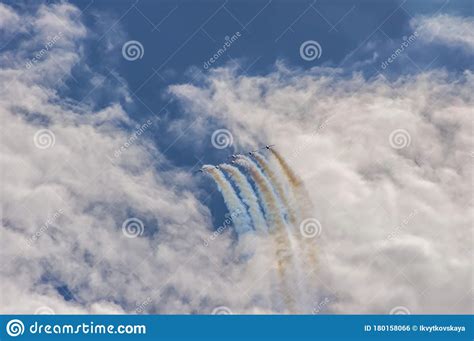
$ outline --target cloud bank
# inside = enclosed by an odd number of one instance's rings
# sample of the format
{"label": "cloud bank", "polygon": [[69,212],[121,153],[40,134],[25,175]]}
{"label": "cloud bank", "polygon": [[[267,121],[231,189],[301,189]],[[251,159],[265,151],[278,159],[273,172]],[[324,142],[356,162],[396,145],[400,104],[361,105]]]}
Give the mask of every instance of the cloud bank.
{"label": "cloud bank", "polygon": [[474,22],[471,17],[462,17],[443,14],[442,14],[431,17],[417,17],[411,20],[411,24],[419,34],[423,36],[426,41],[431,42],[437,42],[447,46],[461,47],[471,54],[474,53],[474,36],[472,32],[474,32]]}
{"label": "cloud bank", "polygon": [[[238,242],[231,228],[224,228],[214,235],[210,212],[197,198],[200,190],[191,175],[172,165],[146,134],[161,123],[154,120],[136,123],[118,100],[100,109],[87,101],[77,102],[61,94],[74,72],[91,72],[94,80],[104,77],[83,63],[84,41],[92,34],[82,22],[78,8],[61,2],[22,13],[0,3],[0,35],[7,41],[17,37],[19,46],[4,50],[0,56],[0,114],[3,129],[1,141],[2,197],[0,313],[32,313],[49,309],[57,313],[209,313],[216,307],[225,306],[237,313],[271,313],[280,312],[271,303],[275,290],[270,256],[265,251],[267,240],[247,233]],[[240,149],[272,141],[302,178],[315,207],[308,217],[322,222],[322,234],[312,242],[319,256],[314,277],[300,312],[363,313],[387,313],[395,306],[405,306],[413,313],[472,313],[470,301],[472,262],[471,197],[472,161],[471,123],[473,75],[469,70],[458,76],[439,70],[403,77],[390,84],[382,78],[366,79],[359,75],[344,76],[336,69],[315,68],[304,72],[278,63],[273,73],[262,76],[246,76],[229,67],[213,70],[194,83],[170,86],[170,94],[180,102],[187,115],[172,127],[187,126],[199,116],[196,128],[189,132],[189,141],[201,140],[210,117],[231,131]],[[241,255],[255,254],[251,262]],[[124,89],[119,90],[123,97],[130,98]]]}
{"label": "cloud bank", "polygon": [[448,72],[432,71],[401,78],[390,84],[382,76],[367,80],[356,74],[347,78],[319,67],[305,72],[292,69],[280,64],[273,73],[265,76],[242,76],[233,68],[222,68],[214,71],[200,83],[173,86],[170,91],[180,100],[190,116],[209,116],[220,121],[222,126],[230,130],[243,149],[259,144],[273,143],[303,178],[315,207],[312,216],[322,222],[324,237],[313,246],[326,256],[324,266],[330,270],[319,275],[319,285],[327,290],[331,311],[342,313],[388,313],[393,307],[404,306],[414,313],[470,312],[472,307],[466,296],[470,295],[472,262],[471,257],[472,236],[470,210],[472,205],[471,186],[472,166],[471,115],[474,98],[472,94],[473,74],[469,71],[454,79]]}
{"label": "cloud bank", "polygon": [[[208,282],[219,275],[220,268],[212,268],[210,264],[220,264],[219,257],[207,255],[201,242],[211,233],[209,211],[200,204],[192,193],[193,186],[190,175],[174,169],[157,172],[156,168],[168,162],[146,138],[146,129],[152,129],[157,122],[133,122],[118,101],[96,112],[90,105],[61,97],[58,93],[75,68],[80,70],[88,68],[80,62],[83,40],[88,34],[86,27],[78,21],[79,11],[68,3],[41,7],[28,14],[21,14],[28,23],[24,38],[19,43],[21,48],[2,53],[0,109],[2,124],[2,156],[1,303],[1,313],[32,313],[45,305],[57,313],[82,313],[137,312],[187,312],[203,309],[200,305],[212,291],[206,287]],[[137,218],[143,223],[143,234],[136,238],[128,238],[122,230],[123,223],[129,218]],[[21,15],[2,4],[2,13],[13,20]],[[223,235],[223,243],[217,243],[213,249],[217,253],[227,246]],[[45,45],[55,35],[61,36],[49,50]],[[132,138],[144,125],[148,126],[139,138]],[[19,33],[2,31],[6,36]],[[35,57],[37,62],[28,64]]]}

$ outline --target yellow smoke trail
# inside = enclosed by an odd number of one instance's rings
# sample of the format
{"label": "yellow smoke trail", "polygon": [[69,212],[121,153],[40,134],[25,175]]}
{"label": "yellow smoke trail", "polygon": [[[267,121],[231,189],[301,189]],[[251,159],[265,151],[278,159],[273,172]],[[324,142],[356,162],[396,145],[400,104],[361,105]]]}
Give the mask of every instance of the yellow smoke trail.
{"label": "yellow smoke trail", "polygon": [[219,170],[212,166],[203,166],[203,170],[207,173],[210,174],[218,186],[224,198],[226,204],[230,213],[234,216],[233,220],[236,231],[239,234],[243,233],[251,229],[251,225],[250,218],[247,213],[245,207],[236,193],[232,186],[225,177],[223,173]]}
{"label": "yellow smoke trail", "polygon": [[257,197],[252,187],[246,178],[239,169],[233,166],[226,164],[222,164],[218,166],[223,170],[226,171],[235,182],[239,190],[243,200],[249,207],[249,212],[256,229],[260,231],[267,231],[268,229],[263,214],[260,209]]}
{"label": "yellow smoke trail", "polygon": [[312,209],[312,204],[308,193],[302,181],[295,173],[285,160],[282,155],[275,150],[270,148],[270,151],[277,161],[277,162],[286,178],[293,192],[294,196],[298,202],[298,206],[302,209],[302,215],[306,216],[311,213]]}
{"label": "yellow smoke trail", "polygon": [[274,193],[270,184],[265,176],[261,172],[252,160],[245,156],[239,156],[236,160],[237,163],[244,167],[249,171],[251,176],[254,181],[261,196],[263,200],[263,205],[264,205],[268,220],[275,226],[269,226],[270,229],[274,228],[276,229],[280,228],[284,228],[285,223],[280,213],[277,199]]}
{"label": "yellow smoke trail", "polygon": [[[284,174],[280,174],[276,168],[260,153],[257,152],[253,154],[257,162],[269,179],[285,207],[289,217],[289,222],[292,228],[290,229],[286,229],[290,243],[292,251],[294,255],[293,260],[297,263],[294,263],[295,277],[297,280],[300,296],[304,296],[304,292],[308,291],[301,287],[303,280],[305,276],[301,262],[306,255],[304,251],[305,246],[301,244],[300,233],[298,229],[298,224],[301,219],[297,207],[293,189],[285,183],[282,182],[282,176],[286,178]],[[296,234],[296,238],[295,240],[294,234]]]}
{"label": "yellow smoke trail", "polygon": [[280,154],[275,150],[271,148],[270,147],[270,151],[277,160],[287,178],[292,186],[298,188],[302,186],[302,182],[299,178],[291,168]]}
{"label": "yellow smoke trail", "polygon": [[255,164],[246,156],[239,156],[236,160],[236,162],[247,169],[250,173],[263,199],[264,206],[270,222],[275,226],[270,226],[270,232],[275,235],[277,261],[277,267],[282,285],[282,295],[288,308],[291,313],[295,311],[293,298],[288,289],[287,274],[288,263],[291,263],[291,256],[288,237],[285,230],[286,230],[285,223],[280,213],[276,197],[272,190],[271,186],[268,181]]}
{"label": "yellow smoke trail", "polygon": [[[283,156],[274,149],[270,149],[270,151],[277,161],[289,184],[293,192],[293,194],[302,210],[302,215],[306,218],[311,217],[312,205],[309,195],[302,181],[295,173],[285,160]],[[312,282],[313,276],[315,275],[314,268],[317,264],[317,260],[316,251],[314,245],[314,240],[311,238],[304,238],[301,233],[302,226],[301,225],[304,220],[302,220],[297,223],[299,224],[297,233],[298,239],[303,243],[303,250],[306,255],[305,258],[309,260],[310,281]]]}
{"label": "yellow smoke trail", "polygon": [[283,185],[275,172],[272,168],[268,161],[266,160],[264,156],[259,153],[253,153],[254,156],[257,162],[267,175],[274,187],[284,206],[288,211],[290,221],[292,225],[296,226],[298,220],[296,211],[293,204],[290,200]]}

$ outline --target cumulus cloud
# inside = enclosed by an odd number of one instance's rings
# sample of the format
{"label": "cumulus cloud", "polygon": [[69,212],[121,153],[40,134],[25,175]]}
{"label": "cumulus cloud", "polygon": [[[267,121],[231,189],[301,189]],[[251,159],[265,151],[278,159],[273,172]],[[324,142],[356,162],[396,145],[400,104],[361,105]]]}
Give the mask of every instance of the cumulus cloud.
{"label": "cumulus cloud", "polygon": [[201,83],[172,86],[170,90],[182,103],[189,116],[207,115],[231,131],[242,149],[273,142],[303,178],[315,206],[311,216],[321,221],[323,228],[322,238],[313,245],[322,255],[317,285],[327,289],[330,311],[341,313],[388,313],[393,307],[404,306],[414,313],[472,312],[472,305],[464,297],[470,295],[472,267],[472,234],[469,212],[472,204],[471,189],[472,161],[471,116],[474,99],[472,94],[473,76],[469,70],[455,80],[446,72],[436,71],[407,76],[389,84],[383,77],[366,79],[356,74],[346,77],[335,71],[317,68],[302,72],[279,64],[274,72],[265,76],[243,76],[230,67],[213,70]]}
{"label": "cumulus cloud", "polygon": [[20,22],[20,16],[13,10],[8,6],[4,4],[0,4],[0,30],[1,30],[5,32],[10,32],[14,30],[18,27],[18,23]]}
{"label": "cumulus cloud", "polygon": [[[147,138],[147,131],[157,128],[157,121],[133,122],[118,101],[96,112],[90,105],[61,97],[59,89],[74,69],[88,69],[82,62],[83,41],[88,35],[86,27],[81,24],[78,10],[73,6],[61,3],[56,5],[40,6],[33,12],[17,14],[12,8],[2,7],[12,18],[24,16],[30,21],[26,28],[31,36],[20,41],[21,49],[3,53],[0,74],[0,112],[2,123],[2,167],[1,291],[1,313],[32,313],[45,305],[57,313],[105,313],[164,312],[168,313],[205,312],[230,296],[229,280],[220,274],[225,268],[223,254],[230,254],[231,233],[223,234],[212,248],[206,248],[202,241],[209,237],[212,228],[209,212],[192,193],[194,186],[189,174],[172,168],[164,157]],[[128,238],[123,224],[129,218],[137,218],[144,228],[137,238]],[[62,32],[61,36],[53,46],[43,48],[50,38]],[[31,65],[26,63],[44,48]],[[219,290],[207,284],[212,282]]]}
{"label": "cumulus cloud", "polygon": [[[275,284],[272,258],[265,251],[269,240],[247,233],[238,242],[229,227],[210,238],[213,229],[209,210],[196,198],[200,191],[190,174],[174,167],[146,135],[161,123],[156,121],[135,122],[117,99],[99,110],[90,102],[78,102],[63,96],[61,90],[73,69],[88,72],[93,80],[106,77],[83,63],[84,40],[92,34],[81,22],[79,9],[63,2],[20,13],[5,5],[0,5],[0,18],[2,35],[15,35],[21,20],[25,36],[19,37],[19,49],[3,51],[0,57],[0,114],[3,129],[1,142],[2,196],[0,294],[2,313],[33,313],[44,306],[58,313],[210,313],[214,307],[223,306],[240,313],[271,313],[283,311],[272,306]],[[310,282],[309,298],[298,309],[304,314],[312,311],[385,313],[395,306],[407,306],[413,313],[472,312],[467,299],[471,285],[471,219],[466,213],[472,206],[470,186],[472,160],[469,116],[473,103],[471,71],[455,77],[445,72],[435,71],[404,77],[391,84],[380,78],[368,80],[357,74],[348,77],[331,68],[303,72],[278,64],[274,72],[263,76],[242,76],[233,68],[216,69],[193,84],[170,86],[170,94],[179,100],[187,115],[171,127],[188,126],[198,115],[200,119],[189,133],[190,141],[200,141],[207,130],[206,123],[210,117],[233,132],[236,148],[243,149],[272,141],[302,177],[315,206],[311,215],[322,223],[323,234],[313,242],[319,256],[315,282]],[[123,87],[119,94],[130,102],[130,96]],[[110,91],[105,82],[98,91]],[[126,224],[134,221],[136,230]]]}
{"label": "cumulus cloud", "polygon": [[426,16],[412,18],[411,24],[424,40],[431,42],[437,42],[442,44],[464,48],[467,52],[474,53],[474,24],[473,17],[463,17],[444,14],[438,14],[440,15],[430,17]]}

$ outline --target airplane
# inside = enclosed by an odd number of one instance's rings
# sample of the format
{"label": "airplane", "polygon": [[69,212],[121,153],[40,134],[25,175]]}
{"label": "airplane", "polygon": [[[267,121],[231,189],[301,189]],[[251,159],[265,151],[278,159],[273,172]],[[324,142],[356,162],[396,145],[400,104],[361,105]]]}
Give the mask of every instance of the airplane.
{"label": "airplane", "polygon": [[[256,150],[249,151],[248,154],[250,156],[254,156],[254,153],[264,149],[270,150],[270,149],[276,145],[273,144],[271,145],[265,145],[264,147],[256,149]],[[227,160],[231,160],[229,161],[233,164],[237,164],[236,159],[237,159],[244,154],[232,154],[227,157]],[[202,168],[198,170],[193,173],[203,173],[205,172]],[[208,166],[210,167],[214,167],[215,169],[219,169],[221,168],[217,165],[218,166]]]}
{"label": "airplane", "polygon": [[251,156],[253,156],[255,152],[265,149],[269,150],[276,145],[273,144],[271,145],[266,145],[263,147],[249,152],[247,153]]}
{"label": "airplane", "polygon": [[226,158],[228,159],[234,160],[239,157],[239,155],[242,155],[240,154],[233,154],[229,156]]}
{"label": "airplane", "polygon": [[264,145],[266,146],[261,148],[261,149],[265,149],[269,150],[276,145],[273,144],[271,145]]}
{"label": "airplane", "polygon": [[248,152],[249,156],[253,156],[255,152],[259,151],[261,149],[255,149],[257,150],[250,151]]}

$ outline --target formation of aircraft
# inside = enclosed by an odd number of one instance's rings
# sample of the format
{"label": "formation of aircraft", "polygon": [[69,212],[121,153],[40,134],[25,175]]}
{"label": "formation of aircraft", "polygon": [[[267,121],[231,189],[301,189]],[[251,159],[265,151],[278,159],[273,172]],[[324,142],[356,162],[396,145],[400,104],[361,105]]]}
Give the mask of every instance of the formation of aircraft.
{"label": "formation of aircraft", "polygon": [[[273,149],[271,148],[275,146],[274,144],[270,145],[266,145],[263,147],[259,148],[255,150],[249,151],[248,154],[250,156],[254,156],[255,153],[261,150],[267,149],[268,150]],[[235,164],[236,162],[235,160],[240,156],[244,155],[242,154],[231,154],[227,159],[228,161],[229,159],[232,164]],[[195,173],[204,173],[204,169],[202,168],[201,168],[194,172]],[[220,168],[217,164],[216,166],[212,166],[216,169],[220,169]]]}
{"label": "formation of aircraft", "polygon": [[256,149],[257,150],[250,151],[247,153],[251,156],[255,155],[253,154],[261,150],[265,149],[269,150],[274,146],[276,145],[265,145],[264,147]]}

